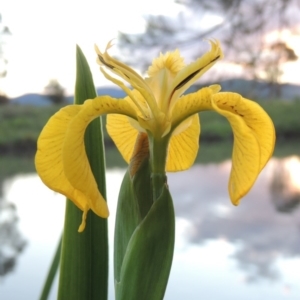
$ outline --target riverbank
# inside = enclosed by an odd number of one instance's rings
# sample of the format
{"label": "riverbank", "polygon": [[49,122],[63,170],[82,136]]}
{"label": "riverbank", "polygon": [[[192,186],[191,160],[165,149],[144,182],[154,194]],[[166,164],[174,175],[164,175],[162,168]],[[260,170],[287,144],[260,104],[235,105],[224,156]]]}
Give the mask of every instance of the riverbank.
{"label": "riverbank", "polygon": [[[7,177],[22,173],[30,173],[35,172],[34,159],[34,153],[24,156],[9,154],[0,156],[0,182]],[[196,163],[206,164],[211,163],[218,163],[231,158],[232,146],[232,141],[222,141],[220,142],[202,142],[200,145],[200,150],[196,159]],[[274,152],[274,157],[280,158],[295,155],[300,156],[300,141],[294,141],[286,143],[277,143]],[[106,147],[106,164],[107,168],[125,168],[127,165],[115,147],[109,146],[111,147]]]}
{"label": "riverbank", "polygon": [[[36,141],[40,132],[47,121],[53,114],[62,107],[53,105],[54,106],[41,107],[9,104],[0,106],[0,152],[1,156],[17,156],[32,157],[36,150]],[[282,148],[294,148],[293,144],[297,144],[300,140],[300,121],[299,117],[300,107],[300,101],[286,102],[288,101],[265,101],[260,103],[269,114],[273,121],[276,129],[277,143]],[[202,155],[206,148],[208,157],[214,156],[221,158],[216,160],[231,156],[232,135],[232,131],[229,124],[226,119],[214,112],[200,112],[201,128],[201,136],[200,141]],[[107,133],[104,125],[104,136],[106,149],[107,153],[114,152],[115,148],[113,143]],[[102,122],[105,124],[105,117]],[[216,147],[216,151],[212,150]]]}

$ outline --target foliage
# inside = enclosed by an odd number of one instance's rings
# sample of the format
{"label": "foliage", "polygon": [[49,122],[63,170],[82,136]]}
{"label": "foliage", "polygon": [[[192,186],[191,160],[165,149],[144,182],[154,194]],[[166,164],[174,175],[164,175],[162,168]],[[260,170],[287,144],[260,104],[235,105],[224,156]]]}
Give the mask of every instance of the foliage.
{"label": "foliage", "polygon": [[0,148],[3,152],[16,149],[16,146],[22,146],[21,152],[26,152],[26,145],[32,147],[33,142],[35,146],[38,135],[50,116],[56,112],[60,107],[56,106],[50,107],[41,107],[25,106],[13,105],[9,104],[5,106],[1,106],[0,113],[0,126],[1,130],[0,141]]}
{"label": "foliage", "polygon": [[5,94],[1,93],[1,90],[0,93],[0,105],[7,104],[9,103],[9,99],[8,98]]}
{"label": "foliage", "polygon": [[268,112],[274,123],[276,129],[277,141],[286,141],[294,139],[299,139],[300,129],[299,113],[300,109],[300,101],[289,102],[283,101],[269,101],[260,103],[267,112]]}

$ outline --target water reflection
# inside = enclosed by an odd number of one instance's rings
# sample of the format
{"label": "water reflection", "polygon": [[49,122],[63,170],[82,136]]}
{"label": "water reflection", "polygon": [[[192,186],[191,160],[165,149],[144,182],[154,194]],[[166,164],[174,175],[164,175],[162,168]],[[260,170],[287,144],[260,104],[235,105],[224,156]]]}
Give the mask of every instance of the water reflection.
{"label": "water reflection", "polygon": [[26,242],[24,238],[21,234],[18,227],[18,218],[17,214],[16,207],[12,202],[7,201],[3,196],[3,189],[5,188],[2,184],[0,187],[0,278],[6,275],[14,270],[16,263],[18,257],[25,248]]}
{"label": "water reflection", "polygon": [[300,203],[300,167],[299,158],[295,156],[290,158],[279,160],[273,160],[273,175],[271,183],[271,197],[274,204],[277,210],[281,212],[290,212],[297,208]]}
{"label": "water reflection", "polygon": [[[165,296],[165,300],[184,299],[224,299],[282,299],[283,294],[290,299],[299,299],[300,295],[299,281],[300,253],[300,230],[299,187],[300,161],[298,157],[292,157],[280,160],[274,158],[260,176],[252,191],[242,201],[239,207],[234,207],[229,201],[227,187],[230,165],[230,161],[219,164],[197,165],[188,171],[168,175],[170,188],[173,196],[176,214],[176,242],[175,255],[169,285]],[[4,293],[7,299],[37,299],[47,270],[56,246],[63,225],[64,202],[62,197],[45,188],[36,175],[32,174],[25,177],[17,176],[6,182],[8,186],[5,197],[17,206],[22,233],[28,236],[29,243],[20,259],[20,266],[17,266],[15,275],[0,284],[0,299]],[[110,240],[112,244],[113,225],[118,191],[125,170],[112,170],[107,173],[108,197],[111,214],[109,220]],[[112,273],[111,271],[110,290],[110,299],[114,299]],[[56,299],[55,290],[50,299]],[[24,198],[19,198],[20,192]],[[32,261],[38,262],[32,266]]]}
{"label": "water reflection", "polygon": [[300,212],[298,208],[300,191],[299,177],[300,171],[300,162],[298,157],[292,157],[281,160],[273,159],[261,175],[251,192],[243,199],[241,204],[237,207],[232,206],[229,202],[227,194],[227,183],[230,166],[230,161],[217,165],[195,166],[189,173],[189,177],[185,180],[176,174],[171,174],[169,178],[176,209],[176,215],[187,220],[190,226],[186,230],[185,235],[188,242],[195,244],[203,244],[208,240],[214,240],[220,238],[236,245],[236,250],[232,255],[236,260],[238,265],[245,273],[245,280],[249,282],[255,281],[263,278],[273,280],[279,277],[280,273],[276,266],[276,260],[282,257],[300,257]]}

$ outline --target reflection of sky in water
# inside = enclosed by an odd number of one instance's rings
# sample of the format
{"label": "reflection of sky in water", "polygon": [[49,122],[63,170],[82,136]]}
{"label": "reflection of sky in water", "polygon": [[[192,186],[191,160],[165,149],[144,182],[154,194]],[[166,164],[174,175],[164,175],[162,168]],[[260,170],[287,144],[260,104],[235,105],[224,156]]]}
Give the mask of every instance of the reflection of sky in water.
{"label": "reflection of sky in water", "polygon": [[[300,195],[300,186],[299,181],[300,161],[296,157],[284,160],[272,160],[262,174],[251,192],[242,201],[238,207],[233,207],[228,198],[227,185],[230,168],[230,163],[199,165],[186,172],[168,175],[170,189],[172,193],[176,212],[176,246],[173,266],[165,299],[234,299],[300,299],[300,210],[298,206]],[[53,254],[62,228],[64,213],[64,202],[60,196],[45,188],[36,175],[18,176],[6,181],[4,188],[5,199],[16,204],[20,219],[18,225],[28,245],[18,259],[15,271],[0,279],[0,299],[37,299],[47,270]],[[124,171],[112,170],[107,174],[108,190],[108,199],[111,212],[110,223],[110,237],[112,242],[113,226],[117,195]],[[110,291],[113,290],[111,273]],[[52,299],[56,299],[54,291]]]}

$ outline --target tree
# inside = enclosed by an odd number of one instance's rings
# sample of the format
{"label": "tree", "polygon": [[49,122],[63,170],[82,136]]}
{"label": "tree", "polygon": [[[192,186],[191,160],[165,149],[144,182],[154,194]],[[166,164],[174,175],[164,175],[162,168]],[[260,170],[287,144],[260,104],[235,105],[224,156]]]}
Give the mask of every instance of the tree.
{"label": "tree", "polygon": [[45,88],[44,88],[46,96],[54,103],[52,104],[59,104],[64,102],[65,94],[65,90],[56,79],[51,79]]}
{"label": "tree", "polygon": [[[279,38],[276,42],[268,43],[265,38],[267,33],[274,31],[280,32],[285,29],[295,27],[299,21],[300,6],[298,0],[179,0],[175,2],[182,4],[183,12],[174,19],[164,16],[147,16],[145,33],[139,34],[133,34],[119,33],[121,53],[128,58],[127,62],[145,69],[150,63],[150,57],[145,56],[145,48],[147,53],[170,50],[176,48],[198,57],[199,53],[190,49],[198,50],[197,44],[202,43],[204,38],[216,38],[220,40],[225,51],[227,61],[234,64],[243,66],[247,71],[248,77],[252,79],[260,79],[260,68],[269,65],[269,59],[266,55],[266,48],[273,52],[286,55],[286,51],[295,52],[285,44],[287,43]],[[280,66],[289,60],[280,58],[277,62],[276,71],[280,70]],[[279,45],[286,45],[285,51],[277,51]],[[279,74],[271,78],[276,80],[280,78]],[[209,20],[204,25],[200,20]],[[274,69],[275,59],[271,64]],[[292,55],[295,60],[296,55]]]}
{"label": "tree", "polygon": [[[5,52],[6,39],[11,33],[8,27],[2,24],[2,17],[0,13],[0,80],[5,77],[6,77],[7,73],[7,67],[8,61],[6,57]],[[8,99],[5,94],[0,87],[0,104],[3,104],[8,102]]]}
{"label": "tree", "polygon": [[294,50],[287,46],[285,42],[278,41],[269,45],[262,53],[261,62],[257,64],[261,66],[254,69],[261,74],[257,76],[263,79],[269,83],[270,87],[271,96],[281,97],[280,83],[280,79],[283,74],[282,66],[287,62],[296,61],[298,58]]}

